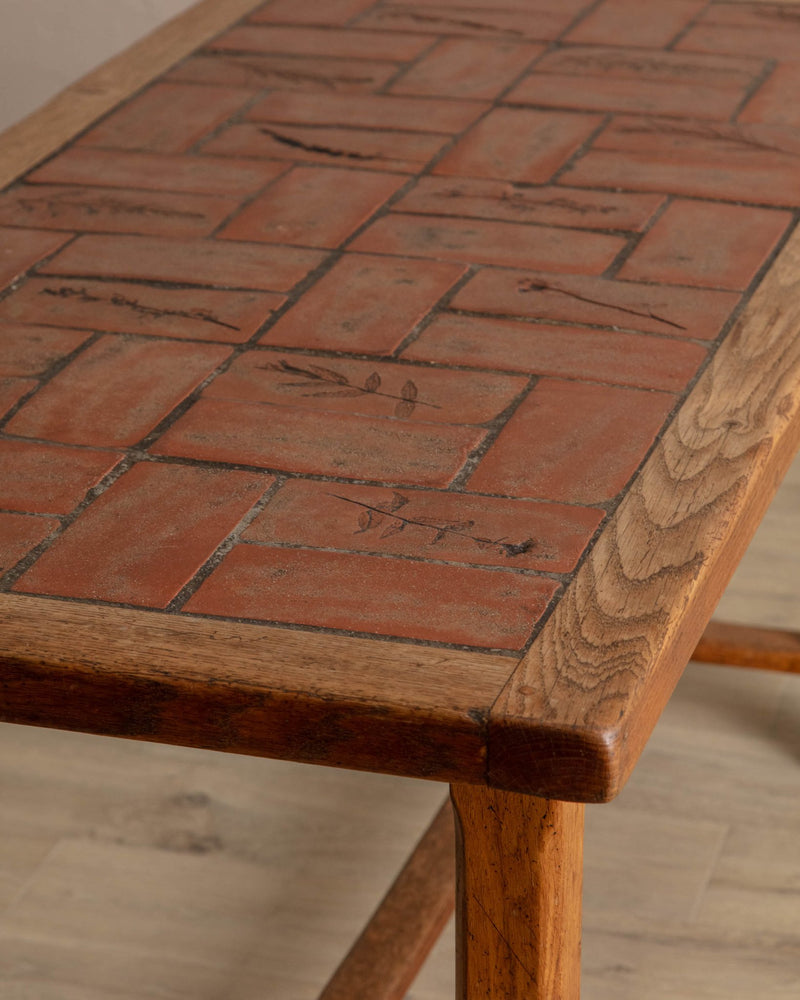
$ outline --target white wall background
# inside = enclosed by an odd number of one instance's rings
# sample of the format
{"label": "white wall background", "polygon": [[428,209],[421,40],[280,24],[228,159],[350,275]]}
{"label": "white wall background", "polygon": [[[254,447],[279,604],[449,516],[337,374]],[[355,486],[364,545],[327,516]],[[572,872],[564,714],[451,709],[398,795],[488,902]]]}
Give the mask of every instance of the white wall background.
{"label": "white wall background", "polygon": [[0,131],[34,110],[59,91],[166,20],[190,6],[193,0],[0,0]]}

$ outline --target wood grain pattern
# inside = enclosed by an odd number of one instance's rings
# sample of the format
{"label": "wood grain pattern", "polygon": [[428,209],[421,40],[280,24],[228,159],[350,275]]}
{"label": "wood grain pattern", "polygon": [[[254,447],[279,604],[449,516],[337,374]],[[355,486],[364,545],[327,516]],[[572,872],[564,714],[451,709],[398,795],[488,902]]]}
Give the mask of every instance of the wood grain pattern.
{"label": "wood grain pattern", "polygon": [[214,621],[8,595],[0,596],[0,720],[61,728],[420,777],[482,781],[485,770],[483,719],[512,662],[503,657],[473,655],[442,649]]}
{"label": "wood grain pattern", "polygon": [[789,464],[800,440],[800,235],[794,234],[647,462],[560,603],[492,711],[489,736],[490,783],[550,797],[589,801],[610,799],[621,789],[691,654],[716,603]]}
{"label": "wood grain pattern", "polygon": [[259,6],[255,0],[204,0],[162,25],[126,50],[75,82],[39,109],[0,134],[0,189],[8,184],[140,88],[227,27]]}
{"label": "wood grain pattern", "polygon": [[455,863],[453,814],[450,802],[445,801],[362,933],[320,995],[318,1000],[402,1000],[453,911],[455,900]]}
{"label": "wood grain pattern", "polygon": [[457,844],[457,990],[457,1000],[479,1000],[523,997],[527,1000],[578,1000],[580,992],[581,896],[584,805],[546,800],[456,784],[451,790],[456,816]]}
{"label": "wood grain pattern", "polygon": [[694,661],[791,673],[800,673],[800,633],[764,628],[736,625],[725,622],[712,621],[706,629],[692,655]]}

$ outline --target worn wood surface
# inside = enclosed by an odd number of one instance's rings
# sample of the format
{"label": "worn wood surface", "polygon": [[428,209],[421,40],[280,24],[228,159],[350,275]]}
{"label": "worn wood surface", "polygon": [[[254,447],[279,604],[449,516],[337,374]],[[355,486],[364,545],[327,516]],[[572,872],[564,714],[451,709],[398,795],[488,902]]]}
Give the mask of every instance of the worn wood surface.
{"label": "worn wood surface", "polygon": [[581,901],[584,805],[552,801],[456,784],[451,790],[456,817],[457,860],[456,947],[457,1000],[518,1000],[578,1000],[580,992]]}
{"label": "worn wood surface", "polygon": [[800,439],[800,235],[795,233],[647,462],[557,608],[492,711],[489,734],[490,780],[493,784],[547,796],[589,801],[611,799],[624,784],[697,642],[711,613],[789,464]]}
{"label": "worn wood surface", "polygon": [[451,804],[447,800],[438,812],[357,941],[320,995],[319,1000],[403,1000],[412,982],[450,917],[455,903],[455,861],[453,815]]}
{"label": "worn wood surface", "polygon": [[70,729],[333,765],[436,778],[461,777],[480,782],[485,770],[482,721],[491,699],[509,671],[509,659],[398,643],[302,633],[289,630],[99,607],[10,595],[0,597],[0,646],[4,654],[0,677],[0,720]]}
{"label": "worn wood surface", "polygon": [[75,82],[38,110],[0,134],[0,187],[5,186],[72,138],[101,116],[202,44],[260,5],[256,0],[204,0],[161,26],[123,52]]}
{"label": "worn wood surface", "polygon": [[800,633],[774,629],[764,629],[738,625],[725,622],[712,621],[707,627],[692,655],[694,661],[791,673],[800,673]]}

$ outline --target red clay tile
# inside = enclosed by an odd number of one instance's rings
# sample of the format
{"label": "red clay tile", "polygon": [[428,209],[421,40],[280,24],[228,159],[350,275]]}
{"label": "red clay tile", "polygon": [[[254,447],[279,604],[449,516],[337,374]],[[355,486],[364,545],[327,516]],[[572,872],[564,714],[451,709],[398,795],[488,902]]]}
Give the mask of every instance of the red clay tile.
{"label": "red clay tile", "polygon": [[36,230],[0,227],[0,289],[11,284],[31,267],[66,243],[72,238],[71,234],[58,233]]}
{"label": "red clay tile", "polygon": [[427,216],[394,214],[377,220],[350,245],[352,249],[362,251],[522,267],[530,267],[565,272],[600,273],[606,268],[625,245],[623,237],[493,221],[454,219],[433,219]]}
{"label": "red clay tile", "polygon": [[572,570],[583,550],[599,524],[603,513],[595,509],[526,501],[472,496],[459,493],[416,490],[397,491],[384,488],[293,479],[284,484],[268,505],[243,533],[243,540],[272,544],[332,549],[560,573]]}
{"label": "red clay tile", "polygon": [[437,174],[492,178],[511,181],[546,182],[591,135],[603,120],[595,115],[510,108],[500,108],[494,110],[465,135],[433,170]]}
{"label": "red clay tile", "polygon": [[682,341],[636,334],[463,316],[445,315],[436,319],[404,353],[404,357],[425,361],[586,379],[621,385],[681,392],[707,357],[707,352],[700,346]]}
{"label": "red clay tile", "polygon": [[[142,462],[127,472],[87,508],[19,580],[13,589],[17,591],[120,602],[162,609],[187,583],[273,481],[269,476],[231,470],[213,470]],[[121,526],[135,526],[135,530],[120,530]]]}
{"label": "red clay tile", "polygon": [[401,176],[366,171],[308,167],[295,167],[284,177],[278,180],[231,221],[220,234],[222,238],[335,248],[366,221],[405,182]]}
{"label": "red clay tile", "polygon": [[671,193],[774,205],[794,205],[800,200],[800,173],[797,168],[797,157],[800,152],[800,138],[796,130],[777,126],[715,123],[700,121],[673,121],[662,118],[620,118],[595,139],[592,150],[567,171],[560,180],[571,185],[611,187]]}
{"label": "red clay tile", "polygon": [[328,413],[323,423],[318,411],[229,400],[201,399],[161,437],[152,450],[159,454],[247,464],[281,471],[439,487],[448,486],[473,449],[482,441],[485,432],[477,428]]}
{"label": "red clay tile", "polygon": [[256,23],[274,23],[307,24],[342,26],[357,14],[373,5],[376,0],[315,0],[310,4],[299,4],[294,0],[273,0],[269,4],[250,15],[249,20]]}
{"label": "red clay tile", "polygon": [[499,96],[543,49],[537,45],[510,43],[502,41],[493,42],[468,39],[447,39],[437,43],[434,49],[413,65],[390,89],[396,94],[481,99],[492,99]]}
{"label": "red clay tile", "polygon": [[783,126],[800,129],[800,102],[797,98],[800,93],[800,63],[785,63],[777,65],[764,84],[759,89],[737,118],[740,122]]}
{"label": "red clay tile", "polygon": [[438,100],[390,95],[347,95],[318,92],[299,92],[281,91],[271,93],[251,108],[246,117],[256,121],[369,128],[388,128],[416,132],[457,132],[467,127],[490,106],[486,102],[477,101]]}
{"label": "red clay tile", "polygon": [[[76,330],[64,331],[41,326],[25,325],[0,321],[0,375],[29,376],[37,376],[43,374],[51,365],[76,349],[90,336],[89,332]],[[8,302],[13,301],[14,295],[0,304],[0,312]]]}
{"label": "red clay tile", "polygon": [[0,418],[4,417],[15,404],[30,391],[36,388],[39,384],[36,380],[10,377],[0,377]]}
{"label": "red clay tile", "polygon": [[0,508],[27,513],[68,514],[102,478],[115,466],[122,456],[116,453],[13,440],[0,440]]}
{"label": "red clay tile", "polygon": [[678,48],[695,51],[754,55],[773,59],[800,60],[800,11],[786,3],[767,4],[758,2],[750,4],[736,3],[712,3],[697,23],[679,42]]}
{"label": "red clay tile", "polygon": [[574,189],[567,191],[563,187],[551,186],[537,187],[489,179],[421,177],[410,192],[394,205],[394,211],[436,215],[479,218],[591,229],[642,230],[664,201],[663,195],[639,194]]}
{"label": "red clay tile", "polygon": [[61,522],[52,518],[0,512],[0,573],[10,568],[58,527]]}
{"label": "red clay tile", "polygon": [[[567,4],[562,10],[554,6],[544,9],[531,9],[531,3],[526,8],[500,9],[488,0],[480,5],[471,0],[464,0],[458,5],[439,5],[420,3],[377,7],[357,19],[357,26],[430,33],[436,35],[474,36],[481,38],[495,38],[515,42],[524,40],[545,41],[555,40],[569,25],[575,16]],[[503,2],[502,7],[512,6]]]}
{"label": "red clay tile", "polygon": [[436,369],[425,366],[338,358],[331,359],[297,353],[287,355],[279,352],[251,350],[242,355],[204,391],[203,397],[265,403],[320,412],[346,413],[372,417],[400,416],[404,419],[426,423],[482,424],[496,418],[528,385],[526,378]]}
{"label": "red clay tile", "polygon": [[260,89],[267,87],[274,90],[325,91],[348,93],[371,93],[383,85],[397,73],[402,64],[372,60],[351,60],[318,56],[306,57],[218,52],[214,54],[196,55],[182,62],[167,74],[168,81]]}
{"label": "red clay tile", "polygon": [[582,47],[558,49],[544,56],[537,64],[534,72],[525,78],[508,96],[509,101],[586,109],[625,111],[728,120],[736,110],[764,68],[760,60],[669,52],[642,52],[625,48]]}
{"label": "red clay tile", "polygon": [[443,146],[450,138],[440,133],[415,133],[394,131],[247,123],[227,128],[206,145],[204,151],[224,155],[265,157],[333,166],[347,166],[373,170],[417,173]]}
{"label": "red clay tile", "polygon": [[111,232],[190,237],[207,236],[238,207],[239,202],[231,198],[168,192],[136,191],[91,187],[36,184],[20,186],[0,197],[0,222],[15,226],[31,226],[63,230]]}
{"label": "red clay tile", "polygon": [[110,147],[120,149],[173,153],[184,151],[242,108],[253,94],[252,90],[210,86],[199,89],[194,86],[177,83],[157,83],[117,110],[78,141],[82,145]]}
{"label": "red clay tile", "polygon": [[465,272],[466,266],[442,262],[411,260],[346,253],[261,339],[260,343],[361,353],[390,354]]}
{"label": "red clay tile", "polygon": [[543,378],[514,414],[469,481],[468,489],[507,496],[526,497],[589,504],[611,499],[621,490],[642,461],[674,404],[675,398],[669,394]]}
{"label": "red clay tile", "polygon": [[661,48],[669,44],[707,5],[706,0],[661,0],[656,4],[643,5],[640,0],[605,0],[564,37],[567,42],[595,44],[608,44],[654,48]]}
{"label": "red clay tile", "polygon": [[256,192],[287,169],[286,164],[277,162],[258,162],[199,156],[190,156],[71,147],[26,177],[27,182],[84,185],[228,196],[239,199]]}
{"label": "red clay tile", "polygon": [[558,586],[554,580],[503,571],[421,563],[411,560],[304,550],[285,550],[244,544],[235,548],[184,607],[187,612],[302,624],[490,648],[521,648]]}
{"label": "red clay tile", "polygon": [[792,221],[791,213],[767,209],[689,201],[674,201],[642,240],[619,273],[620,278],[743,290],[750,283]]}
{"label": "red clay tile", "polygon": [[173,289],[117,282],[44,278],[31,278],[23,287],[0,303],[0,319],[111,332],[141,334],[195,340],[241,343],[249,339],[284,301],[282,296],[266,293],[222,291],[202,289]]}
{"label": "red clay tile", "polygon": [[5,426],[9,433],[67,443],[101,446],[134,444],[149,431],[228,356],[229,349],[213,345],[187,344],[174,341],[141,341],[105,336],[86,350],[34,396]]}
{"label": "red clay tile", "polygon": [[41,273],[52,274],[155,280],[258,290],[287,291],[323,261],[325,255],[318,251],[231,242],[227,241],[160,239],[136,236],[84,235],[41,269]]}
{"label": "red clay tile", "polygon": [[715,338],[739,300],[736,293],[704,289],[693,289],[580,276],[555,276],[551,274],[486,268],[479,272],[453,299],[452,308],[501,316],[549,320],[575,324],[586,324],[709,340]]}
{"label": "red clay tile", "polygon": [[414,59],[429,46],[430,40],[415,34],[403,34],[395,32],[357,31],[302,26],[252,25],[236,27],[215,39],[207,48],[211,51],[249,52],[288,55],[334,57],[352,60],[362,59],[404,61]]}

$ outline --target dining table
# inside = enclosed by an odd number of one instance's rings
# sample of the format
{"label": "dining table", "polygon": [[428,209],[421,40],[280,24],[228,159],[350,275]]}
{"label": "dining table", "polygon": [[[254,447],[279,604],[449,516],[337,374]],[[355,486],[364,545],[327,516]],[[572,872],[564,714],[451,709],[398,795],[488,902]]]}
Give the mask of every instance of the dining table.
{"label": "dining table", "polygon": [[579,1000],[583,810],[613,799],[626,783],[689,658],[798,671],[798,636],[708,622],[800,442],[800,3],[599,0],[204,0],[71,86],[0,139],[0,720],[438,781],[451,793],[374,916],[321,995],[322,1000],[400,1000],[455,905],[458,1000]]}

